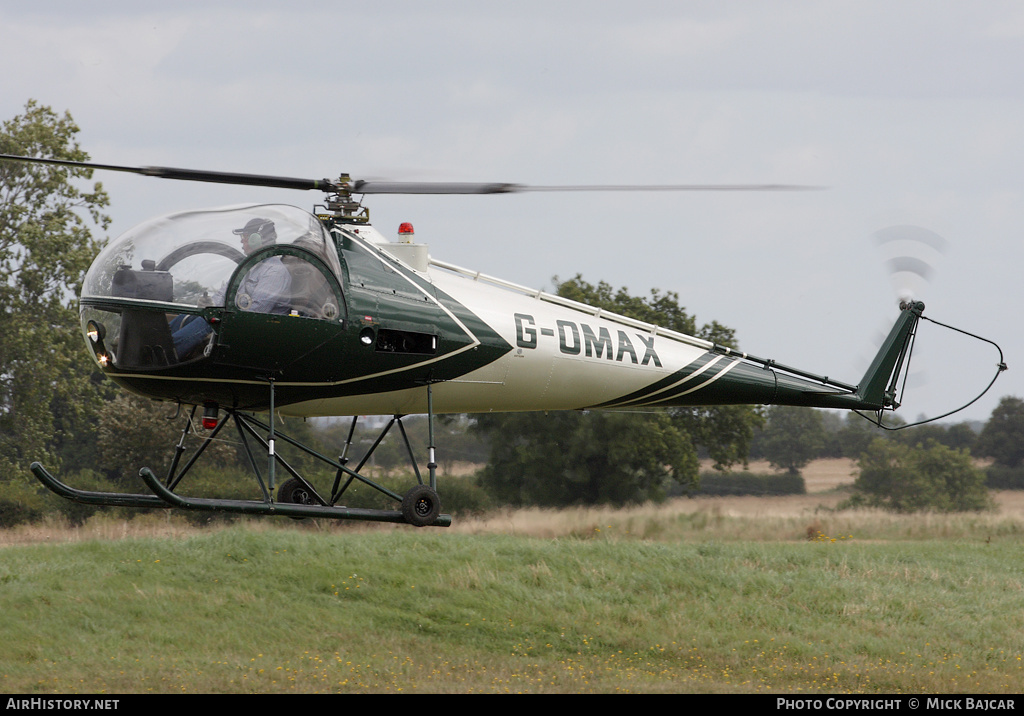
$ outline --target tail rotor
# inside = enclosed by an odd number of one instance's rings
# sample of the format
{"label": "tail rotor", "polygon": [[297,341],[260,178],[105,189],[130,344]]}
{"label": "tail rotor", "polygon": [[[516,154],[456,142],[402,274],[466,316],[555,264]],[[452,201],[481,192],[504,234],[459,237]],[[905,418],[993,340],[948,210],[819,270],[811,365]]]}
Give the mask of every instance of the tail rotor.
{"label": "tail rotor", "polygon": [[[940,393],[943,399],[937,402],[942,406],[957,405],[961,406],[947,412],[944,407],[931,411],[931,417],[920,416],[917,421],[901,426],[909,427],[951,416],[972,404],[988,391],[1000,373],[1007,369],[1000,348],[993,342],[925,316],[921,325],[924,329],[922,357],[926,356],[929,363],[927,372],[920,358],[911,363],[911,355],[903,367],[902,388],[915,394],[916,398],[927,400]],[[886,227],[873,233],[872,238],[883,259],[891,285],[901,309],[924,299],[929,285],[950,245],[946,239],[932,230],[917,226],[906,224]],[[977,379],[972,367],[991,360],[993,348],[998,355],[995,374],[986,385],[984,372]],[[937,358],[941,380],[925,375],[934,371]],[[923,337],[915,330],[914,339]]]}
{"label": "tail rotor", "polygon": [[938,234],[926,228],[910,225],[895,225],[878,230],[873,234],[873,238],[885,261],[892,287],[901,304],[915,300],[921,300],[930,281],[948,247],[948,241]]}

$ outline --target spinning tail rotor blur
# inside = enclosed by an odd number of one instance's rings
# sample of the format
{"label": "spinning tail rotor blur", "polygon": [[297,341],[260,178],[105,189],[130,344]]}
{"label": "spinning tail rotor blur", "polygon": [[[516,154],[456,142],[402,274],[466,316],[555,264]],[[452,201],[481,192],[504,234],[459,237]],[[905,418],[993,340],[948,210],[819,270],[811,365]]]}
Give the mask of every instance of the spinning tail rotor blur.
{"label": "spinning tail rotor blur", "polygon": [[[893,291],[901,308],[913,302],[926,299],[929,286],[951,243],[934,231],[918,226],[905,224],[886,227],[873,233],[871,238],[882,255]],[[938,350],[939,355],[955,353],[959,355],[972,346],[978,360],[987,360],[993,349],[998,355],[995,374],[977,394],[975,387],[968,396],[958,399],[967,401],[959,407],[932,417],[921,417],[918,421],[898,426],[904,428],[940,420],[959,412],[976,402],[989,390],[1001,373],[1007,369],[1002,352],[998,345],[987,339],[923,316],[924,323],[943,330],[929,333],[926,329],[926,352],[932,362],[936,358],[933,339],[938,339],[939,345],[951,341],[958,342],[955,350]],[[911,361],[914,356],[911,348],[899,379],[901,396],[909,389],[926,392],[932,380],[926,373],[920,359]],[[960,372],[952,376],[943,376],[941,391],[948,392],[953,383],[963,383],[968,376],[966,372]],[[920,333],[920,326],[910,338],[915,342]]]}
{"label": "spinning tail rotor blur", "polygon": [[910,225],[897,225],[878,230],[873,235],[874,241],[883,255],[889,274],[890,283],[900,303],[923,299],[926,288],[948,248],[948,241],[938,234],[926,228]]}

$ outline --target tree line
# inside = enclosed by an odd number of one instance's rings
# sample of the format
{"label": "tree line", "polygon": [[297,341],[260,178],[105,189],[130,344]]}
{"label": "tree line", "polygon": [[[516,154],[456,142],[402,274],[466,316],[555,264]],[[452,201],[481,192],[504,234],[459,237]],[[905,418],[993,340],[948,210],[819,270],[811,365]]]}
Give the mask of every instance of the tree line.
{"label": "tree line", "polygon": [[[751,457],[767,460],[774,467],[795,475],[813,459],[846,457],[857,461],[859,469],[853,496],[844,506],[877,506],[899,511],[931,510],[948,511],[987,509],[991,504],[988,488],[1024,490],[1024,401],[1014,396],[1003,397],[987,422],[981,425],[964,422],[952,424],[932,423],[907,427],[890,415],[882,428],[858,413],[838,414],[810,409],[775,406],[767,409],[765,423],[752,442]],[[980,467],[976,458],[991,460],[991,465]]]}

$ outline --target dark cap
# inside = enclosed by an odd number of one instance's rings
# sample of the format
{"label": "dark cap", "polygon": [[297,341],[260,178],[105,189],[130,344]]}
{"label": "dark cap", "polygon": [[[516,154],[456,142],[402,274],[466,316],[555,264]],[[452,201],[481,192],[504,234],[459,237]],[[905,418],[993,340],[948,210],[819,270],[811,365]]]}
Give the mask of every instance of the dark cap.
{"label": "dark cap", "polygon": [[254,233],[260,233],[264,226],[268,224],[273,228],[273,224],[269,219],[255,218],[247,222],[247,224],[242,228],[233,230],[233,233],[237,235],[248,235]]}

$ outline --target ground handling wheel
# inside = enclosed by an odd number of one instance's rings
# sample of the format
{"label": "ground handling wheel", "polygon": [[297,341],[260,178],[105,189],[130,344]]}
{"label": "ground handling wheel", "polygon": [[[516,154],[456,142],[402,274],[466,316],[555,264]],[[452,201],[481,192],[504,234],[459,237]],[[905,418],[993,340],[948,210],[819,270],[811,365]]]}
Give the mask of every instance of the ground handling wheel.
{"label": "ground handling wheel", "polygon": [[[298,479],[292,478],[283,483],[278,490],[278,502],[305,505],[314,505],[318,504],[310,490]],[[304,517],[292,517],[292,519],[300,520]]]}
{"label": "ground handling wheel", "polygon": [[402,514],[407,523],[420,527],[429,525],[434,523],[440,513],[441,506],[440,499],[436,491],[426,485],[417,485],[408,491],[402,501]]}

